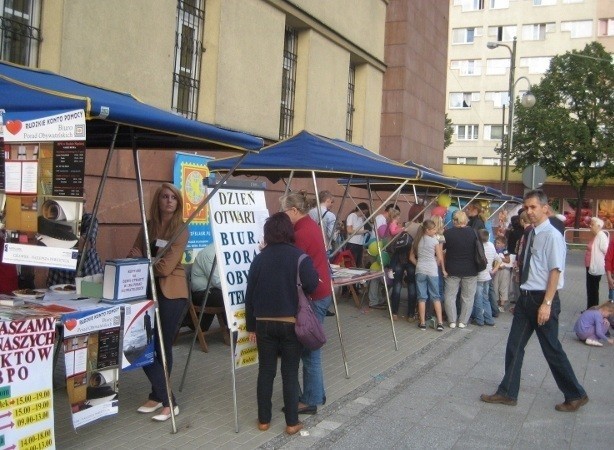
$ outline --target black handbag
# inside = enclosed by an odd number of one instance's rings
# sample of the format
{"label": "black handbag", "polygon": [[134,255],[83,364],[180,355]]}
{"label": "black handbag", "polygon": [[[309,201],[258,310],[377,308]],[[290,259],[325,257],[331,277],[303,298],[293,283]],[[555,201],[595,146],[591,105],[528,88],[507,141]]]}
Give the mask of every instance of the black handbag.
{"label": "black handbag", "polygon": [[474,229],[475,236],[476,234],[475,246],[474,259],[478,272],[481,272],[487,268],[488,262],[484,251],[484,247],[482,242],[477,234]]}

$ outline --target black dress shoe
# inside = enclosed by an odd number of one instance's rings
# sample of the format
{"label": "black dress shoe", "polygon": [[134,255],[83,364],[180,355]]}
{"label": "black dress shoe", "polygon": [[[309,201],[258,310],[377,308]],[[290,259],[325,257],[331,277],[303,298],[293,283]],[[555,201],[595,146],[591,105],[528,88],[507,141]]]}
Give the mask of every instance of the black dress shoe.
{"label": "black dress shoe", "polygon": [[326,312],[326,317],[330,317],[335,316],[335,313],[328,310]]}
{"label": "black dress shoe", "polygon": [[[314,406],[309,405],[302,408],[298,408],[298,414],[300,414],[313,415],[317,413],[317,406],[313,405]],[[285,413],[285,407],[282,407],[281,411]]]}

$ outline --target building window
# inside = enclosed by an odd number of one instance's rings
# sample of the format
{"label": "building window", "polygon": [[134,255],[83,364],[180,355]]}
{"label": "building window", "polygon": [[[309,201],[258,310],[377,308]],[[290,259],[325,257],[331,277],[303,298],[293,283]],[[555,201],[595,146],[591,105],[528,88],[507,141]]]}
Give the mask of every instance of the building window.
{"label": "building window", "polygon": [[499,158],[487,157],[483,157],[482,160],[482,164],[484,165],[497,166],[501,165],[501,159]]}
{"label": "building window", "polygon": [[505,74],[510,67],[510,58],[494,58],[492,59],[487,59],[486,66],[486,75],[500,75]]}
{"label": "building window", "polygon": [[515,36],[517,36],[517,25],[509,25],[507,26],[494,26],[488,27],[488,36],[499,42],[511,42]]}
{"label": "building window", "polygon": [[550,66],[551,57],[523,57],[525,58],[520,58],[519,67],[524,67],[528,68],[529,74],[544,74]]}
{"label": "building window", "polygon": [[2,13],[0,17],[0,60],[2,60],[26,66],[37,66],[38,51],[41,40],[40,25],[40,4],[39,0],[0,0],[0,6]]}
{"label": "building window", "polygon": [[353,118],[355,109],[354,105],[355,83],[355,75],[356,69],[355,65],[351,64],[350,63],[349,70],[347,101],[346,130],[346,141],[352,142],[353,132]]}
{"label": "building window", "polygon": [[584,0],[563,0],[562,3],[565,4],[584,3]]}
{"label": "building window", "polygon": [[593,34],[592,29],[593,20],[584,20],[580,21],[573,21],[561,22],[561,31],[566,31],[570,33],[570,38],[585,38],[592,37]]}
{"label": "building window", "polygon": [[482,35],[482,28],[469,27],[471,28],[461,28],[453,29],[452,36],[452,44],[468,44],[474,42],[475,38]]}
{"label": "building window", "polygon": [[478,140],[478,135],[479,125],[475,124],[476,125],[455,125],[455,133],[458,140]]}
{"label": "building window", "polygon": [[451,69],[459,70],[460,75],[467,76],[476,76],[481,75],[481,69],[480,60],[456,60],[451,62]]}
{"label": "building window", "polygon": [[464,12],[471,11],[483,10],[484,8],[484,0],[454,0],[454,5],[457,6],[461,5],[463,13]]}
{"label": "building window", "polygon": [[484,125],[484,133],[483,140],[498,140],[500,141],[503,137],[503,131],[504,129],[502,125]]}
{"label": "building window", "polygon": [[173,79],[172,109],[190,119],[196,119],[200,84],[200,72],[202,52],[202,40],[204,24],[204,0],[178,0],[177,7],[177,20],[175,48],[175,59]]}
{"label": "building window", "polygon": [[554,22],[550,23],[532,24],[522,25],[522,40],[532,41],[545,40],[546,38],[546,33],[550,33],[555,32],[556,26]]}
{"label": "building window", "polygon": [[477,157],[448,157],[447,159],[447,163],[450,164],[477,164]]}
{"label": "building window", "polygon": [[601,36],[614,36],[614,18],[610,18],[608,19],[599,19],[598,24],[598,35]]}
{"label": "building window", "polygon": [[485,92],[485,101],[493,101],[493,108],[502,108],[504,105],[509,106],[509,91],[495,91],[493,92]]}
{"label": "building window", "polygon": [[297,31],[286,26],[284,44],[282,84],[280,122],[280,139],[284,139],[292,136],[293,132],[294,106],[296,83],[297,47],[298,35]]}
{"label": "building window", "polygon": [[477,102],[480,101],[480,92],[450,92],[450,99],[449,108],[470,108],[473,102]]}
{"label": "building window", "polygon": [[500,9],[509,8],[509,0],[490,0],[490,9]]}
{"label": "building window", "polygon": [[557,0],[533,0],[533,5],[536,6],[545,6],[556,5]]}

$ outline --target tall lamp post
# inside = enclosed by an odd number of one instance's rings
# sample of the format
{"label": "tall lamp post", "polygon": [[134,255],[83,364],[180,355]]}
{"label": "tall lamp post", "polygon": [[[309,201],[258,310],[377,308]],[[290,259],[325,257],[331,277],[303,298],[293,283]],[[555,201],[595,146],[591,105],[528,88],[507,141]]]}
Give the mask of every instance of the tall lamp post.
{"label": "tall lamp post", "polygon": [[503,190],[506,193],[508,189],[510,157],[512,149],[513,141],[514,102],[515,98],[514,91],[517,82],[524,78],[529,84],[529,91],[524,94],[521,100],[522,105],[526,107],[532,107],[535,103],[535,97],[530,93],[531,85],[529,81],[526,77],[520,77],[518,80],[514,81],[516,65],[516,52],[517,38],[514,36],[511,48],[509,45],[497,42],[487,42],[487,48],[492,49],[500,47],[505,47],[510,53],[510,66],[508,90],[509,96],[508,131],[508,141],[505,149],[505,154],[504,163],[505,167],[504,171]]}

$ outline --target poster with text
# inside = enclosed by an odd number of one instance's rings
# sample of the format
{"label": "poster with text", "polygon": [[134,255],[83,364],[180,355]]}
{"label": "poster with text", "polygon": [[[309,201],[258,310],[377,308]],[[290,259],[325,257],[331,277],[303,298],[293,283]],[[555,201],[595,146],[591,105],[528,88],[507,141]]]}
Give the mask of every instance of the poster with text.
{"label": "poster with text", "polygon": [[38,317],[0,321],[0,449],[40,449],[55,448],[53,397],[53,352],[55,336],[55,317],[40,316]]}
{"label": "poster with text", "polygon": [[259,243],[262,239],[264,223],[269,215],[266,205],[264,191],[260,190],[238,189],[225,189],[221,188],[212,198],[210,205],[210,213],[215,246],[226,310],[228,325],[232,331],[238,331],[238,336],[234,359],[236,368],[257,363],[257,347],[249,342],[246,329],[244,304],[248,273],[252,261],[259,251]]}
{"label": "poster with text", "polygon": [[118,413],[118,375],[120,363],[120,341],[121,321],[120,306],[115,306],[88,311],[69,313],[63,316],[64,332],[63,348],[65,357],[66,385],[72,414],[73,425],[75,429],[102,418]]}
{"label": "poster with text", "polygon": [[144,301],[131,302],[124,305],[123,343],[122,360],[122,370],[130,370],[148,365],[153,362],[154,352],[155,312],[154,302],[151,300],[142,300]]}
{"label": "poster with text", "polygon": [[[207,196],[207,190],[203,182],[210,174],[207,164],[212,158],[193,154],[176,153],[174,167],[174,185],[178,187],[183,197],[183,220],[186,221]],[[209,220],[209,205],[206,205],[188,225],[189,238],[183,260],[183,264],[191,264],[198,251],[212,242],[211,226]]]}

